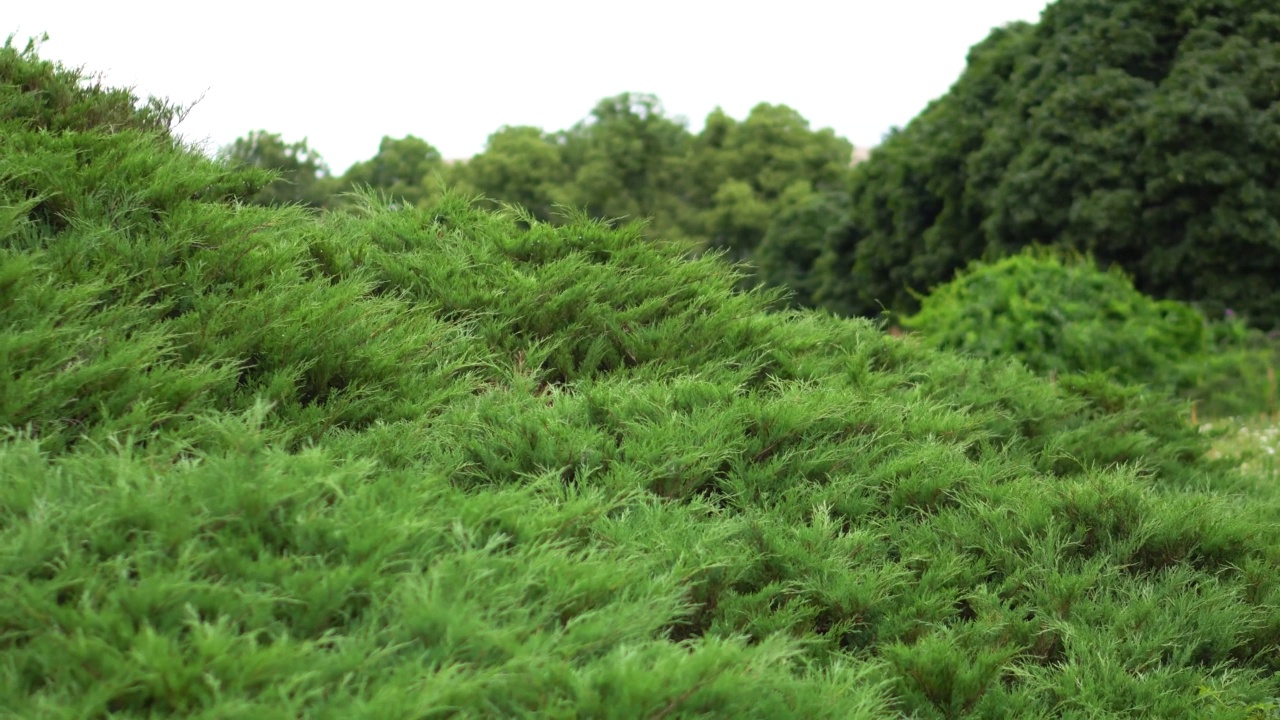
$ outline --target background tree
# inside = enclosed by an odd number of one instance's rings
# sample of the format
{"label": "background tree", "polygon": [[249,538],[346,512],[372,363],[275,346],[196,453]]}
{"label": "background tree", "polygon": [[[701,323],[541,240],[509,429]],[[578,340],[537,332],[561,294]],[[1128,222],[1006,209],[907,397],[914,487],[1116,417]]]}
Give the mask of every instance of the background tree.
{"label": "background tree", "polygon": [[624,93],[598,102],[588,119],[559,134],[558,140],[569,181],[558,195],[564,204],[585,210],[595,218],[650,219],[650,232],[655,235],[679,234],[678,212],[681,160],[691,136],[682,121],[667,117],[658,99],[652,95]]}
{"label": "background tree", "polygon": [[445,164],[439,151],[423,139],[408,134],[405,138],[397,139],[387,136],[382,138],[377,154],[369,160],[356,163],[342,177],[343,189],[350,189],[360,186],[371,186],[395,200],[417,205],[422,204],[437,193],[436,179],[445,172]]}
{"label": "background tree", "polygon": [[841,230],[847,222],[850,206],[848,192],[820,192],[812,190],[807,184],[796,183],[788,187],[772,208],[766,231],[749,259],[757,269],[757,279],[762,284],[789,288],[793,293],[789,305],[793,307],[811,307],[816,304],[814,296],[819,287],[819,277],[814,271],[814,266],[835,233]]}
{"label": "background tree", "polygon": [[781,199],[786,195],[794,199],[807,193],[845,189],[853,150],[852,145],[829,129],[813,132],[807,120],[788,106],[762,103],[753,108],[744,121],[738,123],[718,109],[709,116],[690,159],[691,175],[701,186],[694,198],[710,201],[702,213],[704,232],[711,246],[729,248],[733,257],[749,258],[764,236]]}
{"label": "background tree", "polygon": [[236,139],[233,143],[222,148],[218,154],[222,160],[239,165],[278,172],[278,178],[251,196],[250,202],[263,205],[301,204],[316,207],[323,205],[333,190],[329,169],[319,153],[309,147],[306,139],[293,143],[286,143],[279,134],[258,130]]}
{"label": "background tree", "polygon": [[561,147],[555,137],[533,126],[506,126],[489,136],[485,150],[468,161],[457,166],[452,178],[454,186],[468,193],[478,193],[492,200],[520,205],[542,220],[551,221],[554,217],[553,205],[560,200],[569,174],[561,154]]}
{"label": "background tree", "polygon": [[522,206],[542,220],[557,221],[556,204],[584,210],[596,219],[646,219],[651,237],[689,238],[706,248],[727,249],[731,260],[744,261],[760,270],[748,283],[787,284],[797,290],[796,303],[810,304],[817,284],[811,271],[834,224],[843,227],[847,215],[852,145],[829,129],[814,131],[799,113],[783,105],[760,104],[740,123],[717,108],[696,137],[680,121],[666,116],[656,96],[626,93],[600,101],[586,120],[557,134],[526,126],[503,127],[489,137],[485,150],[467,161],[445,167],[433,147],[416,138],[384,139],[378,157],[353,167],[343,178],[344,185],[368,184],[414,203],[435,191],[430,175],[440,171],[445,181],[465,193]]}
{"label": "background tree", "polygon": [[968,68],[950,92],[882,145],[881,151],[856,170],[852,220],[821,260],[819,302],[832,308],[874,313],[879,302],[906,312],[918,306],[911,294],[947,280],[970,259],[1005,255],[1037,242],[1090,252],[1103,264],[1117,263],[1133,276],[1137,288],[1151,295],[1199,303],[1211,316],[1229,307],[1268,327],[1280,318],[1280,158],[1280,16],[1273,3],[1256,0],[1188,0],[1176,3],[1141,0],[1060,0],[1047,8],[1038,25],[1016,24],[996,31],[970,53]]}

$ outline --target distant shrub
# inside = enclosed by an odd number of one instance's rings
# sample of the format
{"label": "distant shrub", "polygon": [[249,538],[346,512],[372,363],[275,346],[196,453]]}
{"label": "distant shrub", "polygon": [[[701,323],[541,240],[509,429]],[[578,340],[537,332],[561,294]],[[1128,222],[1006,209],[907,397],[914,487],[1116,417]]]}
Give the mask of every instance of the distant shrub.
{"label": "distant shrub", "polygon": [[1013,357],[1040,374],[1107,372],[1119,381],[1197,399],[1208,412],[1223,414],[1265,409],[1267,366],[1271,359],[1262,335],[1234,317],[1211,323],[1194,307],[1177,301],[1153,299],[1137,291],[1129,277],[1119,269],[1101,270],[1092,258],[1038,247],[993,263],[976,262],[923,299],[920,312],[903,320],[903,327],[922,333],[930,343],[987,357]]}

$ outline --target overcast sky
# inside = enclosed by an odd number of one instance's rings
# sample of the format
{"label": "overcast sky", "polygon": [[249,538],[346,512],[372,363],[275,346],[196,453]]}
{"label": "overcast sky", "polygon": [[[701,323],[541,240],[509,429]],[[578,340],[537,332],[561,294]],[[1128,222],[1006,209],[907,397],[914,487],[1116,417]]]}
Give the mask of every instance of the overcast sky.
{"label": "overcast sky", "polygon": [[417,135],[439,148],[446,158],[467,158],[483,149],[487,136],[502,125],[535,125],[551,131],[566,128],[585,117],[600,99],[627,91],[657,94],[669,115],[686,117],[695,132],[716,105],[740,119],[759,101],[795,107],[816,128],[831,127],[860,147],[874,146],[890,127],[903,125],[952,84],[963,68],[967,51],[994,27],[1016,20],[1037,20],[1046,0],[820,0],[753,4],[697,0],[629,2],[559,0],[386,2],[373,0],[329,6],[261,0],[207,3],[41,0],[8,3],[0,30],[23,46],[28,37],[49,32],[41,56],[106,74],[107,82],[186,104],[202,97],[178,132],[211,151],[256,128],[281,133],[288,142],[306,137],[337,173],[375,153],[381,136]]}

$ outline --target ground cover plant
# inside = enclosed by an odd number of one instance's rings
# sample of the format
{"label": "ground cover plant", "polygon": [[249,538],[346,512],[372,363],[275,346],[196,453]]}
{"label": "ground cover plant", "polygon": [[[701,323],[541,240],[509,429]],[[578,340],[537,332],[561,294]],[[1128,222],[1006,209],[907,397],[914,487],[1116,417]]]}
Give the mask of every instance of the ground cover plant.
{"label": "ground cover plant", "polygon": [[1193,306],[1173,300],[1155,300],[1136,291],[1130,277],[1114,266],[1103,272],[1092,258],[1051,248],[1033,248],[994,262],[977,261],[923,298],[919,313],[900,319],[903,327],[918,332],[926,343],[990,358],[1016,358],[1037,373],[1048,377],[1068,373],[1104,372],[1121,381],[1194,401],[1200,417],[1223,417],[1276,412],[1275,364],[1280,358],[1276,344],[1235,317],[1211,321]]}
{"label": "ground cover plant", "polygon": [[271,178],[217,164],[173,139],[163,103],[135,112],[132,99],[8,45],[0,55],[0,638],[0,711],[16,718],[520,718],[1258,717],[1280,692],[1280,534],[1263,509],[1276,488],[1247,483],[1231,461],[1208,458],[1210,437],[1188,423],[1183,405],[1090,374],[1047,383],[1018,365],[969,358],[882,334],[874,324],[808,311],[773,312],[774,291],[735,292],[742,276],[718,258],[577,216],[553,227],[515,210],[493,213],[451,194],[432,207],[395,210],[369,194],[336,213],[246,204]]}

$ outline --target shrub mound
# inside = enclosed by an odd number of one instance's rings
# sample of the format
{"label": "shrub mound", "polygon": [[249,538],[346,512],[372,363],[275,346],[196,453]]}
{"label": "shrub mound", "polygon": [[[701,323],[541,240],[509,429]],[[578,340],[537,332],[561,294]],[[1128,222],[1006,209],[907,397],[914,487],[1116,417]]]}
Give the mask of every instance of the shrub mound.
{"label": "shrub mound", "polygon": [[1270,410],[1267,366],[1271,359],[1262,334],[1237,320],[1210,323],[1197,309],[1177,301],[1153,299],[1136,291],[1130,278],[1120,269],[1100,270],[1093,259],[1048,248],[1033,248],[991,263],[977,261],[922,299],[920,312],[902,320],[902,327],[919,332],[929,344],[992,358],[1014,357],[1042,376],[1069,373],[1110,373],[1116,380],[1194,399],[1210,414],[1222,416]]}
{"label": "shrub mound", "polygon": [[394,212],[370,196],[341,214],[242,205],[265,181],[205,159],[161,129],[87,121],[105,99],[72,72],[7,45],[0,57],[0,496],[0,705],[15,717],[400,718],[404,717],[807,718],[1130,716],[1244,718],[1280,693],[1280,553],[1276,535],[1237,486],[1172,404],[1093,377],[1050,384],[1013,365],[981,362],[886,337],[871,325],[810,312],[767,313],[776,296],[733,291],[741,275],[720,260],[576,217],[560,228],[446,197],[438,207]]}

